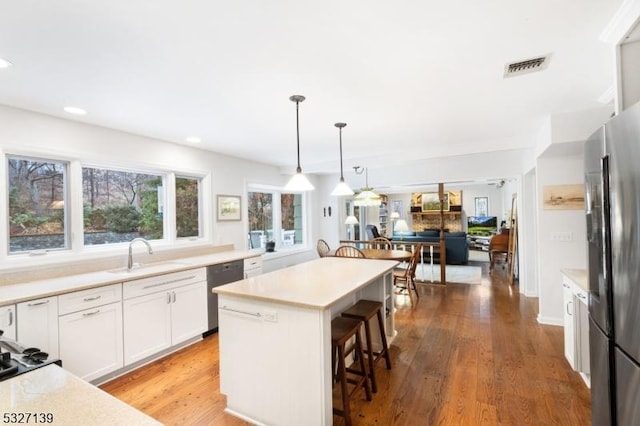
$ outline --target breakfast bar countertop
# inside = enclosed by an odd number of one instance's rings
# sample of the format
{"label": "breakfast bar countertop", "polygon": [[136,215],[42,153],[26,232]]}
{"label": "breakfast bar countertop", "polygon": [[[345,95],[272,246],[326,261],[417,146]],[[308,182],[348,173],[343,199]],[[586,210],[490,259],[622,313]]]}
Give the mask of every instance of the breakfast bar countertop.
{"label": "breakfast bar countertop", "polygon": [[5,423],[22,423],[31,424],[35,423],[69,425],[161,425],[161,423],[59,367],[52,364],[0,382],[0,397]]}
{"label": "breakfast bar countertop", "polygon": [[373,279],[394,268],[399,262],[388,260],[358,259],[335,257],[325,257],[319,259],[303,263],[214,288],[212,291],[221,295],[241,297],[316,309],[326,309],[346,294],[353,292],[366,285]]}

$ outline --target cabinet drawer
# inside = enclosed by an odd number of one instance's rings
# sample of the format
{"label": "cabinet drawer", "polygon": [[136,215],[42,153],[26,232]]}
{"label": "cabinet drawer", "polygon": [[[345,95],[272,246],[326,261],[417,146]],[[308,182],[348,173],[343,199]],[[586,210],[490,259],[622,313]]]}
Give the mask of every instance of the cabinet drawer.
{"label": "cabinet drawer", "polygon": [[165,291],[173,288],[199,282],[206,281],[206,268],[197,268],[194,269],[166,274],[130,281],[124,283],[123,294],[124,299],[150,294],[161,291]]}
{"label": "cabinet drawer", "polygon": [[262,257],[258,256],[259,257],[253,257],[244,259],[244,270],[246,271],[252,269],[262,268]]}
{"label": "cabinet drawer", "polygon": [[58,296],[58,305],[59,315],[63,315],[82,310],[92,308],[114,302],[121,301],[122,297],[122,285],[120,283],[65,294]]}
{"label": "cabinet drawer", "polygon": [[573,288],[574,295],[575,295],[578,301],[586,305],[588,305],[588,297],[587,292],[580,287],[576,284]]}

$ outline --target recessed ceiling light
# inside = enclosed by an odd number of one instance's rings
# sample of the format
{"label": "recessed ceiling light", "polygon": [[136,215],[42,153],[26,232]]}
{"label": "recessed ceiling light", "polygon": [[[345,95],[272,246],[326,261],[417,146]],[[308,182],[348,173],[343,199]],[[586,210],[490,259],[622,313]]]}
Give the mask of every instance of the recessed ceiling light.
{"label": "recessed ceiling light", "polygon": [[80,115],[86,115],[87,113],[87,111],[81,108],[69,106],[65,107],[64,106],[64,111],[71,114]]}
{"label": "recessed ceiling light", "polygon": [[185,139],[187,142],[194,143],[200,143],[201,141],[202,140],[198,137],[188,137]]}
{"label": "recessed ceiling light", "polygon": [[7,68],[13,65],[11,62],[6,59],[2,58],[0,58],[0,69]]}

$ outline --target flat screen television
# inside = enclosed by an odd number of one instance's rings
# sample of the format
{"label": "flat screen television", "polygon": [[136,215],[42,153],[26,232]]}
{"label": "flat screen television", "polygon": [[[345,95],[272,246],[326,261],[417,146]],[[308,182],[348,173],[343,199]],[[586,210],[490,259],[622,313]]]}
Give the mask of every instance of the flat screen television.
{"label": "flat screen television", "polygon": [[467,231],[468,235],[483,236],[490,236],[497,233],[497,216],[468,216],[467,219],[468,227]]}

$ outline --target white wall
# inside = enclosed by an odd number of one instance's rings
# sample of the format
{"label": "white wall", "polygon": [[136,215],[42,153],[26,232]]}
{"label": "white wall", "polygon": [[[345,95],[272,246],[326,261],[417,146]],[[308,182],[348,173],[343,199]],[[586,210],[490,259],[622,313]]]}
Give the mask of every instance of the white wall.
{"label": "white wall", "polygon": [[[583,156],[570,157],[538,158],[536,172],[536,191],[539,195],[536,208],[537,214],[537,230],[538,234],[537,249],[537,270],[539,293],[539,312],[538,321],[542,323],[559,325],[563,325],[563,294],[561,280],[561,269],[570,268],[585,269],[587,265],[586,242],[586,227],[584,210],[543,210],[541,196],[544,186],[549,185],[572,184],[584,184],[583,167]],[[552,241],[553,234],[559,232],[570,232],[573,240],[566,242]]]}
{"label": "white wall", "polygon": [[[61,157],[67,159],[78,159],[85,162],[95,162],[101,165],[139,168],[211,175],[210,191],[205,195],[211,208],[204,220],[208,231],[208,243],[216,245],[231,244],[240,249],[247,248],[247,232],[246,217],[240,222],[215,222],[215,194],[233,194],[242,196],[242,205],[246,207],[246,183],[256,183],[283,186],[290,176],[281,174],[278,168],[223,155],[189,146],[175,144],[114,130],[12,108],[0,106],[0,151],[4,153]],[[310,220],[309,251],[294,256],[295,262],[315,257],[315,243],[320,229],[318,215],[314,214],[319,205],[320,191],[309,192]],[[283,256],[273,255],[274,265],[290,264],[291,260],[284,260]],[[6,217],[1,217],[0,224],[6,241]],[[269,256],[265,256],[265,269],[270,269]],[[0,172],[6,175],[6,164],[1,163]],[[318,186],[318,178],[309,176],[313,183]]]}

